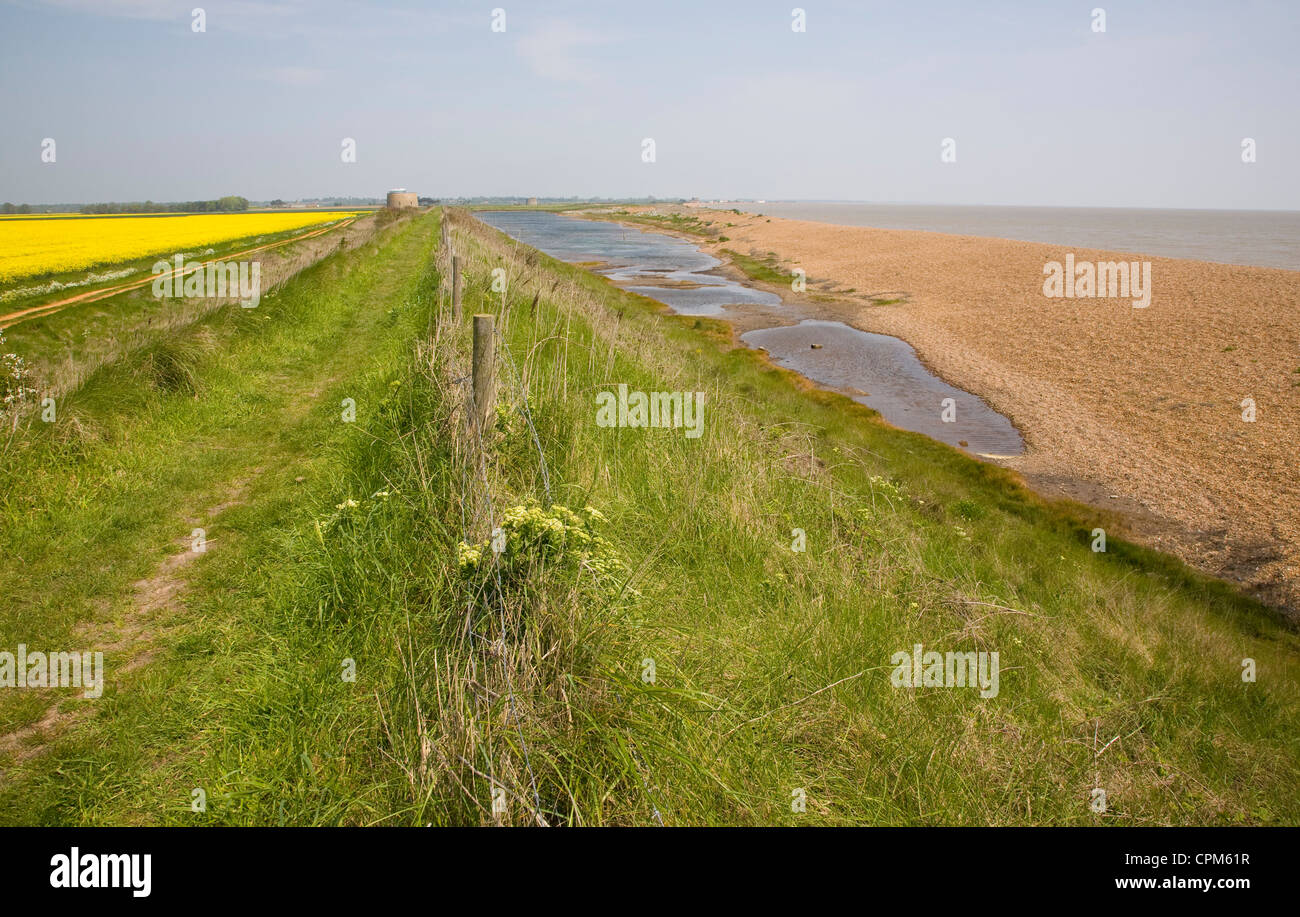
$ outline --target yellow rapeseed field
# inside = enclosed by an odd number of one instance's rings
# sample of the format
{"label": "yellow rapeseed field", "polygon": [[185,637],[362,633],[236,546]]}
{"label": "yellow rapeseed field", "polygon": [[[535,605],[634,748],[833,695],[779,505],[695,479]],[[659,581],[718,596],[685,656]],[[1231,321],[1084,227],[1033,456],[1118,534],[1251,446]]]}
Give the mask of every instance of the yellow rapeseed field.
{"label": "yellow rapeseed field", "polygon": [[311,213],[240,213],[123,217],[113,216],[55,219],[0,220],[0,284],[29,277],[87,269],[156,255],[169,256],[180,252],[195,253],[217,244],[243,238],[274,234],[346,218],[350,213],[336,211]]}

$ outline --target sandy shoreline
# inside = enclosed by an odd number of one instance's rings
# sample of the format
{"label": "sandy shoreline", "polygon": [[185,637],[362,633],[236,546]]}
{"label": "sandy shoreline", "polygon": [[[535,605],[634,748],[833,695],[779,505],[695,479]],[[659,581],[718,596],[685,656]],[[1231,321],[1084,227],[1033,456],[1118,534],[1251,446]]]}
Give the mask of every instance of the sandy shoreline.
{"label": "sandy shoreline", "polygon": [[[810,292],[837,292],[823,311],[861,329],[905,339],[941,377],[981,397],[1014,421],[1029,442],[1027,454],[1004,461],[1042,491],[1125,512],[1136,535],[1206,571],[1237,582],[1270,604],[1300,614],[1300,272],[908,230],[881,230],[695,209],[693,214],[725,226],[729,242],[701,246],[762,256],[774,253],[786,269],[805,269]],[[1064,262],[1069,252],[1077,262],[1150,261],[1153,287],[1147,309],[1120,298],[1049,298],[1043,294],[1045,263]],[[886,307],[872,303],[871,296],[896,296],[901,290],[906,301]],[[1242,401],[1255,401],[1255,422],[1244,421]]]}

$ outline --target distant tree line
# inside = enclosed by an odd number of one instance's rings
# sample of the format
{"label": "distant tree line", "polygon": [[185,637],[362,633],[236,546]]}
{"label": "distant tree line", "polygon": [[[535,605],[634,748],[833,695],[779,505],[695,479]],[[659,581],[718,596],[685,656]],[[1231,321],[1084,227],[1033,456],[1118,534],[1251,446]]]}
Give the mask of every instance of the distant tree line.
{"label": "distant tree line", "polygon": [[3,205],[0,205],[0,212],[7,214],[28,214],[34,212],[32,206],[29,204],[16,205],[6,201]]}
{"label": "distant tree line", "polygon": [[[653,196],[641,198],[605,198],[600,196],[590,197],[570,196],[572,197],[538,197],[537,201],[542,204],[597,203],[620,204],[646,204],[683,203],[686,198],[657,198]],[[490,205],[494,204],[517,205],[526,205],[531,198],[519,196],[476,196],[474,197],[454,197],[445,199],[446,202],[456,205]]]}
{"label": "distant tree line", "polygon": [[382,204],[386,202],[386,198],[366,197],[318,197],[316,198],[303,198],[298,202],[304,204],[316,204],[330,206],[341,206]]}
{"label": "distant tree line", "polygon": [[90,214],[159,213],[166,212],[201,213],[246,211],[249,207],[249,202],[246,198],[238,196],[226,196],[215,200],[176,202],[154,202],[150,201],[121,203],[115,202],[85,205],[79,212]]}

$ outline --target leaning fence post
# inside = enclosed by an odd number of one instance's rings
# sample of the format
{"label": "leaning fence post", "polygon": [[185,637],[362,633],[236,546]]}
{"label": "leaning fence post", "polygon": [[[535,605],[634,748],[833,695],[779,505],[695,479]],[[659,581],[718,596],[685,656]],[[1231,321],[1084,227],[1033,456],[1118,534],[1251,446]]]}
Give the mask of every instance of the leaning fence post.
{"label": "leaning fence post", "polygon": [[461,315],[462,280],[461,271],[461,261],[460,257],[454,255],[452,261],[452,272],[453,276],[452,289],[453,318],[458,320]]}
{"label": "leaning fence post", "polygon": [[480,437],[488,429],[495,402],[495,357],[494,316],[490,314],[476,314],[473,318],[473,399],[472,412]]}

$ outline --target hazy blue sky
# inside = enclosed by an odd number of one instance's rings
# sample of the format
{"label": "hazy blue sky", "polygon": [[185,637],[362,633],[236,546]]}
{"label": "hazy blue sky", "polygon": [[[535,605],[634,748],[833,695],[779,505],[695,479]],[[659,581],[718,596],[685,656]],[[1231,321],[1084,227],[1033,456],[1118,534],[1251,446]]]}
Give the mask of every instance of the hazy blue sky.
{"label": "hazy blue sky", "polygon": [[[340,0],[0,0],[0,200],[23,202],[208,198],[230,193],[255,198],[379,194],[397,185],[431,196],[492,194],[789,198],[958,203],[1300,209],[1300,2],[1242,2],[834,2],[802,0],[735,2],[344,2]],[[357,163],[339,160],[344,137],[356,138]],[[1256,139],[1258,162],[1240,161],[1244,137]],[[41,142],[56,140],[57,163],[41,163]],[[795,4],[806,10],[807,32],[790,29]],[[940,162],[940,143],[955,139],[957,162]],[[206,10],[206,33],[191,31],[191,9]],[[1092,8],[1106,9],[1106,33],[1092,31]],[[656,140],[656,163],[640,160],[644,137]],[[490,30],[496,7],[506,10],[506,32]]]}

